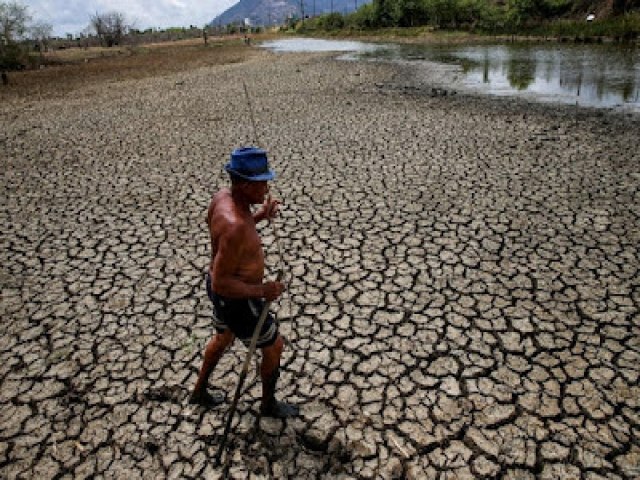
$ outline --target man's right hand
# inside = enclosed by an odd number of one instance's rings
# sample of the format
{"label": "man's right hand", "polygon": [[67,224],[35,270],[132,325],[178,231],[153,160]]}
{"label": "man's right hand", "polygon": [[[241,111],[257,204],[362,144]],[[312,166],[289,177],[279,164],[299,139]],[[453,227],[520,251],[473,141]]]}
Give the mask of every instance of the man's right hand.
{"label": "man's right hand", "polygon": [[268,301],[272,301],[278,298],[284,291],[285,287],[283,282],[275,281],[268,281],[263,284],[263,297]]}

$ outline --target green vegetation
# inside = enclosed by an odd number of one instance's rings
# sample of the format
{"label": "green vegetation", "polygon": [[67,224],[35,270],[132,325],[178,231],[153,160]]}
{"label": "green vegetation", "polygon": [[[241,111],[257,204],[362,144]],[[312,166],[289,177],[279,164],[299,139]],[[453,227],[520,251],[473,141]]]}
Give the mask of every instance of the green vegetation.
{"label": "green vegetation", "polygon": [[637,39],[640,35],[640,13],[635,12],[626,14],[621,16],[608,18],[591,22],[578,21],[574,20],[557,20],[546,25],[531,28],[530,33],[534,35],[549,36],[584,39],[607,37],[619,40],[630,41]]}
{"label": "green vegetation", "polygon": [[[407,36],[418,36],[433,30],[469,32],[477,34],[554,36],[581,39],[608,37],[620,40],[632,41],[640,37],[640,5],[633,0],[614,0],[605,4],[609,7],[604,8],[602,2],[582,0],[374,0],[348,15],[333,13],[306,20],[295,25],[298,33],[347,34],[365,34]],[[600,12],[596,18],[588,20],[586,15],[594,11]]]}
{"label": "green vegetation", "polygon": [[[49,47],[49,39],[51,35],[52,26],[46,22],[34,21],[27,7],[16,1],[6,2],[0,0],[0,70],[3,74],[2,78],[3,84],[9,83],[6,72],[19,69],[37,67],[42,62],[42,52]],[[30,45],[26,45],[26,39],[30,39]]]}
{"label": "green vegetation", "polygon": [[19,46],[18,42],[27,30],[27,25],[31,18],[28,13],[27,8],[15,2],[0,2],[0,70],[11,70],[19,68],[23,65],[26,56],[24,50]]}

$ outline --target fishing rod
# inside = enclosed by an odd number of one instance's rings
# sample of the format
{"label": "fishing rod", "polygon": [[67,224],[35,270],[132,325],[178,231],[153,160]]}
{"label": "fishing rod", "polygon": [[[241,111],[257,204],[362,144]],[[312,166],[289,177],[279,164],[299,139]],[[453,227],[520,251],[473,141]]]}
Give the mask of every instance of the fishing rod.
{"label": "fishing rod", "polygon": [[261,143],[257,135],[257,130],[251,102],[250,97],[246,83],[243,78],[243,81],[242,81],[247,102],[251,120],[253,131],[254,141],[257,145]]}
{"label": "fishing rod", "polygon": [[[256,350],[257,340],[267,316],[272,302],[266,301],[261,312],[256,326],[253,333],[249,347],[237,385],[232,403],[228,412],[224,430],[215,458],[216,465],[220,467],[222,457],[228,437],[230,432],[233,419],[245,380],[248,373],[250,363]],[[280,239],[274,222],[267,216],[268,220],[272,227],[278,250],[280,267],[278,272],[276,281],[282,281],[284,273],[284,259]],[[247,85],[243,79],[243,85],[250,113],[251,122],[253,128],[254,140],[259,144],[256,125]],[[272,197],[268,196],[268,206]]]}
{"label": "fishing rod", "polygon": [[[261,143],[258,137],[256,124],[251,99],[247,85],[244,79],[242,80],[245,96],[249,111],[253,131],[253,135],[256,145],[260,145]],[[285,272],[284,258],[282,246],[275,222],[270,217],[268,221],[272,228],[276,242],[276,246],[278,250],[279,263],[279,267],[282,272]],[[271,201],[271,195],[269,195],[267,200]],[[291,308],[289,308],[290,312],[291,315]]]}

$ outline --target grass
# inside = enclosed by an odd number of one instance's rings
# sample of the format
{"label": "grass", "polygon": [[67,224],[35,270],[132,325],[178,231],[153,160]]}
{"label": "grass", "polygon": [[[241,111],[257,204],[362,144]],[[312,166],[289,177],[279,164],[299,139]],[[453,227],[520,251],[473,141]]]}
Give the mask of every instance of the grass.
{"label": "grass", "polygon": [[247,60],[257,53],[256,49],[247,47],[238,36],[224,38],[210,38],[207,46],[199,39],[190,39],[176,42],[107,48],[98,47],[65,49],[47,53],[41,61],[45,62],[42,68],[9,73],[9,85],[0,85],[0,100],[52,98],[65,96],[71,93],[77,94],[83,87],[169,74],[191,70],[196,68],[242,62]]}

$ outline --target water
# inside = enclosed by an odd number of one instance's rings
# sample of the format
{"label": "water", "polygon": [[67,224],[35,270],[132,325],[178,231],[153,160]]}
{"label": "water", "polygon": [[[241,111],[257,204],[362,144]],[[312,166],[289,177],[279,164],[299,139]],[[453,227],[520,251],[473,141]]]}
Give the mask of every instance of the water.
{"label": "water", "polygon": [[280,52],[297,51],[331,51],[349,53],[341,58],[412,62],[425,80],[448,88],[493,95],[524,97],[534,101],[563,103],[602,108],[610,108],[640,113],[640,47],[599,44],[580,45],[553,43],[542,43],[479,45],[419,45],[375,44],[362,42],[307,39],[287,39],[263,43],[264,47]]}
{"label": "water", "polygon": [[358,52],[360,53],[371,52],[381,48],[380,46],[375,44],[356,41],[330,40],[298,38],[287,39],[262,42],[260,46],[276,52]]}

